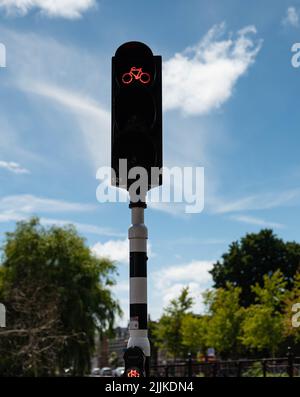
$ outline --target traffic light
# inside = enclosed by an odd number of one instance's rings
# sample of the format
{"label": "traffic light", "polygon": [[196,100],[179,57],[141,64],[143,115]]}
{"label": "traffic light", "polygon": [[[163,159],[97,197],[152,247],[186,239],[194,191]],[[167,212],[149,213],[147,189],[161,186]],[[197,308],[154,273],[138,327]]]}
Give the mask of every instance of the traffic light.
{"label": "traffic light", "polygon": [[145,377],[145,356],[141,348],[140,348],[136,346],[135,347],[131,347],[126,350],[124,354],[125,367],[124,376],[125,377]]}
{"label": "traffic light", "polygon": [[[112,125],[111,154],[112,168],[116,174],[112,178],[112,185],[129,189],[135,179],[128,179],[128,172],[134,167],[142,167],[147,171],[148,179],[148,189],[162,184],[162,175],[157,173],[155,178],[151,178],[151,167],[162,168],[162,90],[161,67],[161,56],[154,56],[150,48],[145,44],[138,42],[127,42],[120,46],[112,59]],[[120,168],[120,159],[127,160],[127,172]]]}

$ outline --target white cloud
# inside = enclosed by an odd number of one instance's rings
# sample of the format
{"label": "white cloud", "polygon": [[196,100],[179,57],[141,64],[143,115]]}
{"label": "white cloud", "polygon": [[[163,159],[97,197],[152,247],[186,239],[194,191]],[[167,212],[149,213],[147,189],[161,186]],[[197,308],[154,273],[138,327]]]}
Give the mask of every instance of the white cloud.
{"label": "white cloud", "polygon": [[267,221],[263,219],[246,215],[238,215],[230,217],[234,220],[245,223],[255,225],[264,227],[277,228],[282,228],[286,227],[282,224],[268,221]]}
{"label": "white cloud", "polygon": [[[21,33],[0,27],[0,37],[10,49],[10,66],[7,70],[7,83],[13,88],[17,88],[27,95],[30,105],[36,108],[40,118],[47,126],[49,115],[58,114],[57,123],[57,130],[61,129],[60,117],[66,115],[64,122],[69,123],[70,139],[74,139],[75,143],[82,141],[82,157],[93,169],[93,174],[99,166],[110,164],[109,156],[110,138],[110,114],[100,102],[105,102],[108,97],[109,84],[107,80],[107,63],[96,53],[92,54],[85,49],[73,47],[46,36],[40,36],[33,33]],[[12,155],[11,150],[26,147],[27,142],[22,143],[23,136],[18,132],[21,128],[13,128],[16,132],[16,145],[6,145],[4,155]],[[61,143],[66,146],[66,152],[68,156],[70,148],[65,141]],[[50,102],[41,105],[41,97]],[[37,133],[33,128],[33,134]],[[4,131],[0,131],[1,136]]]}
{"label": "white cloud", "polygon": [[27,81],[20,84],[20,86],[24,91],[31,92],[38,95],[46,97],[54,102],[62,105],[70,111],[72,111],[80,126],[83,134],[85,143],[90,154],[93,164],[102,165],[109,165],[108,150],[102,150],[100,149],[110,147],[110,113],[102,108],[101,105],[89,97],[82,95],[70,90],[63,89],[59,87],[41,82]]}
{"label": "white cloud", "polygon": [[[92,252],[98,257],[105,257],[118,262],[127,264],[129,260],[129,242],[127,238],[123,240],[110,240],[104,243],[98,242],[91,247]],[[148,254],[147,252],[148,257],[153,256],[151,252],[151,246],[148,242]]]}
{"label": "white cloud", "polygon": [[91,251],[98,257],[105,257],[118,262],[125,263],[129,261],[129,244],[127,239],[123,240],[111,240],[104,243],[98,242],[94,245],[91,247]]}
{"label": "white cloud", "polygon": [[282,23],[285,25],[295,27],[299,27],[300,23],[299,11],[294,7],[291,6],[290,8],[289,6],[286,12],[286,15],[283,20]]}
{"label": "white cloud", "polygon": [[[47,226],[55,226],[62,227],[70,225],[74,225],[79,232],[86,234],[86,233],[101,236],[114,237],[118,237],[123,236],[123,233],[120,233],[108,228],[102,228],[98,226],[90,224],[81,223],[79,222],[75,222],[71,220],[67,220],[47,218],[42,218],[39,219],[41,224]],[[6,211],[0,214],[0,223],[16,222],[20,221],[24,221],[29,219],[31,215],[26,214],[16,211]]]}
{"label": "white cloud", "polygon": [[128,279],[125,281],[120,281],[116,283],[113,287],[113,291],[116,293],[122,294],[123,298],[125,294],[127,297],[129,294],[129,281]]}
{"label": "white cloud", "polygon": [[243,211],[250,210],[258,210],[269,209],[283,206],[292,205],[298,205],[300,196],[300,189],[298,188],[279,192],[270,192],[253,195],[242,198],[234,201],[226,200],[227,201],[214,197],[210,197],[210,207],[214,213],[226,213]]}
{"label": "white cloud", "polygon": [[90,204],[86,204],[46,198],[34,196],[34,195],[25,194],[23,195],[18,195],[2,197],[0,200],[0,211],[17,211],[20,213],[29,214],[37,212],[43,212],[47,213],[52,212],[78,212],[94,210],[95,206]]}
{"label": "white cloud", "polygon": [[0,161],[0,168],[3,168],[11,172],[18,174],[27,174],[31,172],[27,169],[20,166],[21,165],[15,162],[12,162]]}
{"label": "white cloud", "polygon": [[255,41],[249,36],[256,33],[256,28],[253,26],[248,26],[238,32],[235,40],[231,34],[227,39],[221,39],[225,32],[224,23],[213,27],[197,45],[188,48],[181,53],[177,53],[170,59],[163,64],[163,87],[164,109],[180,109],[184,114],[189,115],[203,114],[208,112],[213,109],[218,108],[227,100],[231,97],[233,89],[238,79],[245,74],[249,67],[255,60],[257,54],[261,47],[262,40]]}
{"label": "white cloud", "polygon": [[[40,223],[45,226],[55,226],[62,227],[70,225],[74,225],[79,232],[84,234],[88,233],[89,234],[93,234],[99,236],[116,237],[120,237],[124,235],[124,234],[115,231],[109,228],[103,228],[95,225],[82,223],[80,222],[75,222],[71,220],[67,220],[47,218],[41,217],[40,219]],[[12,211],[5,211],[0,214],[0,223],[16,222],[20,221],[24,221],[29,219],[31,215],[29,214],[25,214],[21,212],[10,210]]]}
{"label": "white cloud", "polygon": [[165,268],[161,271],[156,272],[155,276],[157,277],[157,280],[160,287],[170,284],[174,282],[185,281],[195,281],[201,284],[207,284],[208,281],[210,281],[211,277],[207,271],[211,269],[212,263],[211,261],[196,261],[196,260],[186,264],[182,264]]}
{"label": "white cloud", "polygon": [[[18,195],[14,196],[7,196],[0,199],[0,222],[2,223],[19,221],[29,219],[32,215],[36,215],[40,216],[41,213],[82,212],[95,210],[93,209],[97,208],[93,205],[46,198],[38,197],[31,195]],[[100,227],[96,225],[89,224],[63,219],[56,219],[45,217],[40,217],[40,220],[43,225],[49,225],[64,226],[72,224],[76,227],[79,232],[83,233],[94,234],[99,236],[116,237],[123,237],[125,233],[120,233],[110,228]]]}
{"label": "white cloud", "polygon": [[[41,217],[39,222],[43,225],[48,226],[55,226],[62,227],[70,225],[74,225],[79,232],[86,234],[86,233],[100,236],[115,237],[119,237],[123,236],[123,233],[116,232],[109,228],[103,228],[95,225],[82,223],[78,222],[75,222],[71,220],[67,220],[47,218]],[[28,220],[32,214],[27,214],[23,212],[19,212],[18,210],[11,210],[0,213],[0,223],[16,222]]]}
{"label": "white cloud", "polygon": [[39,219],[43,225],[49,225],[62,226],[60,227],[66,226],[71,224],[75,226],[77,230],[81,233],[88,234],[92,234],[100,236],[115,237],[123,237],[125,233],[120,233],[115,231],[110,228],[100,227],[95,225],[78,222],[75,222],[70,220],[66,220],[47,218],[43,218],[43,217]]}
{"label": "white cloud", "polygon": [[68,90],[73,91],[78,91],[99,96],[103,91],[103,86],[107,81],[107,75],[103,73],[107,63],[101,58],[99,52],[89,52],[86,48],[73,46],[70,42],[66,43],[61,39],[57,40],[47,35],[36,34],[36,33],[8,29],[0,26],[0,31],[1,41],[5,42],[7,48],[9,48],[10,56],[10,64],[6,71],[8,82],[12,85],[27,87],[30,89],[30,84],[34,83],[37,88],[41,90],[46,90],[41,83],[45,83],[45,87],[64,87]]}
{"label": "white cloud", "polygon": [[0,221],[1,223],[5,223],[15,221],[15,222],[20,221],[26,219],[26,217],[25,215],[11,210],[12,211],[5,211],[1,213],[0,214]]}
{"label": "white cloud", "polygon": [[72,111],[80,126],[84,136],[84,140],[93,162],[93,164],[101,165],[105,165],[109,164],[108,152],[107,148],[110,147],[110,113],[101,107],[101,105],[92,99],[88,97],[70,90],[60,88],[60,87],[42,82],[32,81],[27,80],[20,83],[19,87],[25,91],[39,95],[51,100],[55,103],[62,105],[70,111]]}
{"label": "white cloud", "polygon": [[58,87],[59,86],[50,85],[44,82],[32,81],[27,81],[25,85],[25,82],[20,84],[21,89],[23,85],[24,90],[43,96],[55,101],[60,104],[75,112],[79,112],[91,116],[96,117],[108,123],[110,113],[102,109],[100,105],[90,98],[68,90]]}
{"label": "white cloud", "polygon": [[197,312],[201,312],[203,309],[203,304],[201,295],[205,290],[211,286],[212,280],[209,270],[211,270],[213,265],[213,261],[193,261],[189,263],[184,263],[179,265],[167,267],[155,272],[152,276],[155,289],[155,294],[162,305],[161,307],[155,309],[152,313],[156,318],[161,312],[162,306],[165,307],[170,301],[172,299],[176,298],[184,287],[189,286],[191,296],[194,298],[195,304],[193,309]]}
{"label": "white cloud", "polygon": [[18,14],[19,15],[26,15],[30,10],[37,9],[43,14],[50,17],[61,17],[69,19],[76,19],[81,17],[83,12],[87,11],[87,10],[96,5],[95,0],[1,0],[0,7],[6,11],[10,15]]}

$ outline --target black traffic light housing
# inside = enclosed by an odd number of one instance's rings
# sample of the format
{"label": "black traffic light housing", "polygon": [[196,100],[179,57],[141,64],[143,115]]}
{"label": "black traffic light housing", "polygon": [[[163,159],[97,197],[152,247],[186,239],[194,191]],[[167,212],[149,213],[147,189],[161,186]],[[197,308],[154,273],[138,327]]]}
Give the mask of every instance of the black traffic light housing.
{"label": "black traffic light housing", "polygon": [[124,376],[125,377],[145,377],[146,375],[145,365],[146,361],[145,356],[141,348],[140,348],[136,346],[135,347],[131,347],[127,348],[124,354],[125,367]]}
{"label": "black traffic light housing", "polygon": [[[145,44],[138,42],[128,42],[120,46],[112,59],[112,107],[111,166],[115,173],[112,177],[112,185],[128,189],[135,179],[128,180],[128,173],[130,169],[137,166],[142,167],[148,172],[148,189],[162,184],[162,178],[161,174],[156,178],[150,180],[152,166],[161,169],[162,165],[162,89],[161,56],[154,56],[150,48]],[[123,173],[119,166],[119,159],[127,159],[127,173]]]}

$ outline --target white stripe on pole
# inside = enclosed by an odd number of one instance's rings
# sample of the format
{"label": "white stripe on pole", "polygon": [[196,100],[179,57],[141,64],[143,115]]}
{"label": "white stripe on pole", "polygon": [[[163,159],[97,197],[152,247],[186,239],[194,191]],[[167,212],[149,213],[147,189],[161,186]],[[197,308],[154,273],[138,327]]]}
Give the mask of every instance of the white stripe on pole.
{"label": "white stripe on pole", "polygon": [[147,278],[145,277],[131,277],[130,280],[130,304],[146,304],[147,302]]}

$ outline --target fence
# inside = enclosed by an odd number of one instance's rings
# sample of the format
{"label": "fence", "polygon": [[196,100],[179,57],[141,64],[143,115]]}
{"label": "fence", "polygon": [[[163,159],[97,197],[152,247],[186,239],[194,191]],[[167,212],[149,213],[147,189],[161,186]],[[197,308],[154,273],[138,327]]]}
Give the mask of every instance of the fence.
{"label": "fence", "polygon": [[287,357],[281,358],[255,359],[205,362],[198,363],[190,358],[184,362],[153,366],[150,375],[156,377],[160,376],[163,377],[300,377],[300,357],[295,357],[291,354],[288,354]]}

